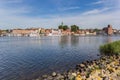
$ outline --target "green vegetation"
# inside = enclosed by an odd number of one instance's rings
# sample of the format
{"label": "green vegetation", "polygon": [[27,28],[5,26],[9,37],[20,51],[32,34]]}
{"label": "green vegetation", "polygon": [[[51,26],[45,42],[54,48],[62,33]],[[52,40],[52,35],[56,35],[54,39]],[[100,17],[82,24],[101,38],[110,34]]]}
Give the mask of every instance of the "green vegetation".
{"label": "green vegetation", "polygon": [[[76,25],[72,25],[71,27],[70,25],[71,31],[76,33],[79,29],[79,26]],[[61,29],[65,30],[69,29],[68,25],[64,25],[62,21],[61,25],[58,26],[58,29]]]}
{"label": "green vegetation", "polygon": [[73,32],[77,32],[79,29],[80,28],[76,25],[72,25],[71,28],[72,33]]}
{"label": "green vegetation", "polygon": [[100,46],[100,51],[102,54],[109,55],[120,55],[120,41],[117,41],[103,45]]}
{"label": "green vegetation", "polygon": [[0,30],[0,36],[2,34],[2,30]]}
{"label": "green vegetation", "polygon": [[66,25],[61,25],[57,28],[65,30],[69,29],[70,28]]}
{"label": "green vegetation", "polygon": [[96,28],[95,27],[94,32],[99,32],[100,30]]}
{"label": "green vegetation", "polygon": [[66,25],[63,25],[63,23],[60,23],[62,24],[57,27],[60,29],[66,30],[70,28]]}

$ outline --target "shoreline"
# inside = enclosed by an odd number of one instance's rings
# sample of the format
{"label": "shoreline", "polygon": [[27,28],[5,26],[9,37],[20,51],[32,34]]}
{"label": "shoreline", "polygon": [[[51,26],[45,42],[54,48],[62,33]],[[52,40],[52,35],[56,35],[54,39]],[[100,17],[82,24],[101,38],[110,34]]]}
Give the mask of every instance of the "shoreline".
{"label": "shoreline", "polygon": [[97,80],[120,80],[120,56],[102,56],[98,59],[90,61],[86,61],[76,65],[75,69],[67,71],[67,72],[62,73],[58,73],[54,72],[50,75],[43,75],[36,79],[31,79],[34,80],[94,80],[92,79]]}

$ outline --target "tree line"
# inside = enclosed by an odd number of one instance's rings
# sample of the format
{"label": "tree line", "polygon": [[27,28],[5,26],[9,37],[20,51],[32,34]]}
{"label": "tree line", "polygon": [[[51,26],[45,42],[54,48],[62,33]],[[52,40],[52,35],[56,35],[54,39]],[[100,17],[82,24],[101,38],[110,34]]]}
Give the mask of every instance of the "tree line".
{"label": "tree line", "polygon": [[68,29],[71,29],[72,32],[77,32],[79,30],[79,26],[75,25],[71,25],[69,28],[68,25],[63,25],[63,23],[57,27],[59,28],[57,29],[63,29],[64,31]]}
{"label": "tree line", "polygon": [[[63,29],[64,31],[68,29],[71,29],[71,32],[75,32],[75,33],[79,30],[80,30],[79,26],[75,25],[71,25],[70,28],[68,25],[64,25],[63,23],[57,27],[59,28],[57,29]],[[97,32],[97,33],[102,29],[98,29],[96,28],[92,30],[94,31],[92,32]],[[88,30],[90,30],[89,28]],[[81,30],[82,30],[82,29],[81,28]]]}

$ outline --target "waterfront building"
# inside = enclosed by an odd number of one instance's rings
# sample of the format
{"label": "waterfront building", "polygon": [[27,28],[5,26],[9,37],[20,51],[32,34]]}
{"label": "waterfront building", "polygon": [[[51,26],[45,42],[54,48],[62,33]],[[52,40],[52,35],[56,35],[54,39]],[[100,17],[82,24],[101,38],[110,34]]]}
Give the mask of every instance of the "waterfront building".
{"label": "waterfront building", "polygon": [[103,31],[108,35],[112,35],[113,33],[113,29],[111,25],[108,25],[108,27],[103,28]]}
{"label": "waterfront building", "polygon": [[0,36],[6,36],[7,34],[7,30],[1,30],[1,34],[0,32],[1,35]]}
{"label": "waterfront building", "polygon": [[95,31],[91,29],[82,30],[84,29],[80,30],[75,34],[78,35],[78,34],[82,36],[87,35],[97,35],[96,31]]}
{"label": "waterfront building", "polygon": [[66,29],[68,30],[60,30],[62,31],[62,35],[71,35],[72,34],[70,29]]}
{"label": "waterfront building", "polygon": [[39,36],[38,29],[13,29],[11,33],[12,36],[19,36],[17,37],[22,36],[31,36],[29,37]]}
{"label": "waterfront building", "polygon": [[43,28],[39,28],[39,33],[40,35],[44,35],[45,33],[45,29]]}
{"label": "waterfront building", "polygon": [[81,30],[80,34],[84,34],[85,36],[85,30]]}
{"label": "waterfront building", "polygon": [[118,33],[118,30],[117,29],[113,29],[113,33],[116,34]]}
{"label": "waterfront building", "polygon": [[62,34],[60,29],[46,29],[46,36],[61,36]]}
{"label": "waterfront building", "polygon": [[119,35],[120,34],[120,30],[118,30]]}
{"label": "waterfront building", "polygon": [[85,34],[88,35],[90,34],[89,30],[85,30]]}
{"label": "waterfront building", "polygon": [[61,36],[62,34],[60,29],[52,29],[52,33],[50,33],[54,36]]}
{"label": "waterfront building", "polygon": [[108,29],[107,33],[108,35],[112,35],[113,33],[113,29],[111,25],[108,25]]}
{"label": "waterfront building", "polygon": [[47,36],[51,34],[52,30],[50,29],[45,29],[45,36]]}

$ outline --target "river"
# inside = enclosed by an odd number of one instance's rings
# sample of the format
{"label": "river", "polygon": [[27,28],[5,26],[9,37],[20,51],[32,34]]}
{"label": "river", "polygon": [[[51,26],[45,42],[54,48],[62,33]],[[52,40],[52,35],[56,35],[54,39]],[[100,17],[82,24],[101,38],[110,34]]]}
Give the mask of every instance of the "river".
{"label": "river", "polygon": [[53,71],[58,72],[63,72],[69,69],[73,69],[75,66],[77,64],[87,60],[91,60],[99,58],[98,54],[100,54],[99,49],[99,45],[118,40],[120,40],[120,36],[84,36],[86,37],[78,36],[64,36],[60,37],[60,36],[58,37],[37,37],[39,38],[31,37],[0,37],[0,80],[30,80],[44,74],[49,74],[53,72]]}

